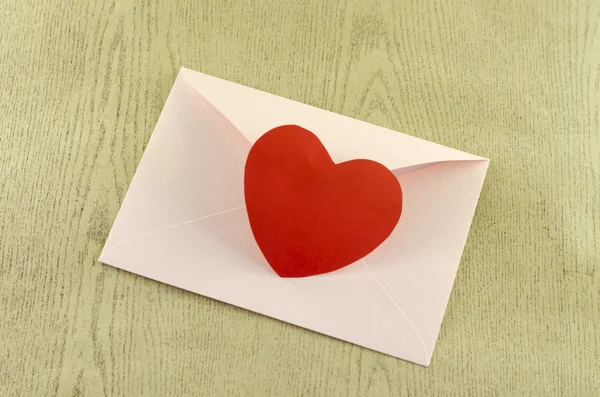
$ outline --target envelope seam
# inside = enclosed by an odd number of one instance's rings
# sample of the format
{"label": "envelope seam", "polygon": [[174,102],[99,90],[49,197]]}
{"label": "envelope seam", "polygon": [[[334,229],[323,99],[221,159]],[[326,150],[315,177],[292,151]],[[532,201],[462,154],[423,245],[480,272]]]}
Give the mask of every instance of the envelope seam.
{"label": "envelope seam", "polygon": [[209,215],[193,219],[176,224],[149,232],[131,237],[121,241],[106,249],[107,250],[100,255],[102,256],[106,255],[111,251],[118,246],[130,241],[165,231],[170,229],[175,228],[191,223],[211,218],[220,215],[244,208],[247,206],[243,205]]}
{"label": "envelope seam", "polygon": [[425,344],[424,340],[419,332],[414,325],[409,319],[401,308],[388,291],[383,285],[373,272],[368,266],[365,260],[361,258],[361,262],[373,278],[378,284],[390,300],[398,310],[403,317],[407,322],[415,334],[416,334],[420,341],[425,355],[425,364],[429,359],[429,354]]}
{"label": "envelope seam", "polygon": [[[470,159],[466,160],[462,159],[449,160],[435,161],[426,162],[415,164],[409,166],[390,169],[391,172],[397,177],[403,176],[408,174],[426,169],[444,164],[453,163],[462,163],[485,162],[489,162],[489,159],[480,158],[482,159]],[[401,172],[408,168],[415,168],[405,172]]]}

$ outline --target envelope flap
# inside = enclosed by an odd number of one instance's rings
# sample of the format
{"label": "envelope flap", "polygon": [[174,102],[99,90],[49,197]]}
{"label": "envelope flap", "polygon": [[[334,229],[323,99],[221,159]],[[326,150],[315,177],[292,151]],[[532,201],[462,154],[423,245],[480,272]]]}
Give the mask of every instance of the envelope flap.
{"label": "envelope flap", "polygon": [[420,334],[398,308],[366,265],[358,263],[341,271],[308,278],[280,278],[270,269],[253,240],[245,211],[239,210],[172,228],[118,245],[105,256],[104,262],[119,268],[215,299],[312,330],[424,365],[428,365],[431,351],[426,348]]}
{"label": "envelope flap", "polygon": [[251,145],[222,114],[200,95],[180,76],[176,80],[132,181],[104,248],[103,254],[114,245],[132,238],[179,224],[244,206],[243,185],[243,169]]}
{"label": "envelope flap", "polygon": [[358,120],[265,92],[188,69],[182,68],[180,73],[190,84],[195,89],[223,114],[252,143],[267,131],[279,125],[296,124],[308,129],[318,136],[331,155],[334,161],[340,162],[358,158],[370,159],[381,163],[392,170],[432,163],[451,161],[485,160],[484,158]]}

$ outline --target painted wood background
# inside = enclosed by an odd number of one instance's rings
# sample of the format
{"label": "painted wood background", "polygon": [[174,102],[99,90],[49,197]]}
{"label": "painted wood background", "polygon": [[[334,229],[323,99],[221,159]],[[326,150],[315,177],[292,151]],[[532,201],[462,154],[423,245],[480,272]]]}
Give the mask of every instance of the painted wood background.
{"label": "painted wood background", "polygon": [[[5,396],[528,396],[598,396],[600,385],[600,5],[597,0],[486,1],[482,0],[294,0],[235,1],[155,0],[2,0],[0,12],[0,395]],[[101,265],[96,260],[177,72],[181,65],[491,158],[490,168],[430,369],[424,368]]]}

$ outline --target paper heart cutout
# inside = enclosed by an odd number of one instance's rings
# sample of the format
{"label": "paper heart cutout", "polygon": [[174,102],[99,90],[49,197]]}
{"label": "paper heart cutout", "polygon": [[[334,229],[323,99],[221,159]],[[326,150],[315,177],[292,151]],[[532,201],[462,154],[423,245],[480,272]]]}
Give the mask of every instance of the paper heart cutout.
{"label": "paper heart cutout", "polygon": [[333,162],[323,144],[312,132],[295,125],[285,125],[270,130],[257,140],[250,150],[246,163],[244,185],[246,206],[252,231],[260,249],[273,270],[281,277],[305,277],[335,271],[357,261],[375,249],[390,235],[400,218],[402,207],[402,192],[399,182],[393,173],[381,164],[370,160],[352,160],[337,164]]}

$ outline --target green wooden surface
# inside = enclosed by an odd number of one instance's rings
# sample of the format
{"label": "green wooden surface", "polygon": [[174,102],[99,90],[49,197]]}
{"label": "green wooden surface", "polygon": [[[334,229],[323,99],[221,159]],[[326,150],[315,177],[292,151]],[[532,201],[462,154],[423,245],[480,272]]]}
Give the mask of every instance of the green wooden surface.
{"label": "green wooden surface", "polygon": [[[597,0],[477,1],[473,0],[215,1],[4,0],[0,2],[0,390],[2,396],[465,396],[598,396],[600,384],[600,4]],[[430,369],[414,365],[105,266],[96,260],[177,72],[181,65],[491,158],[491,164]]]}

